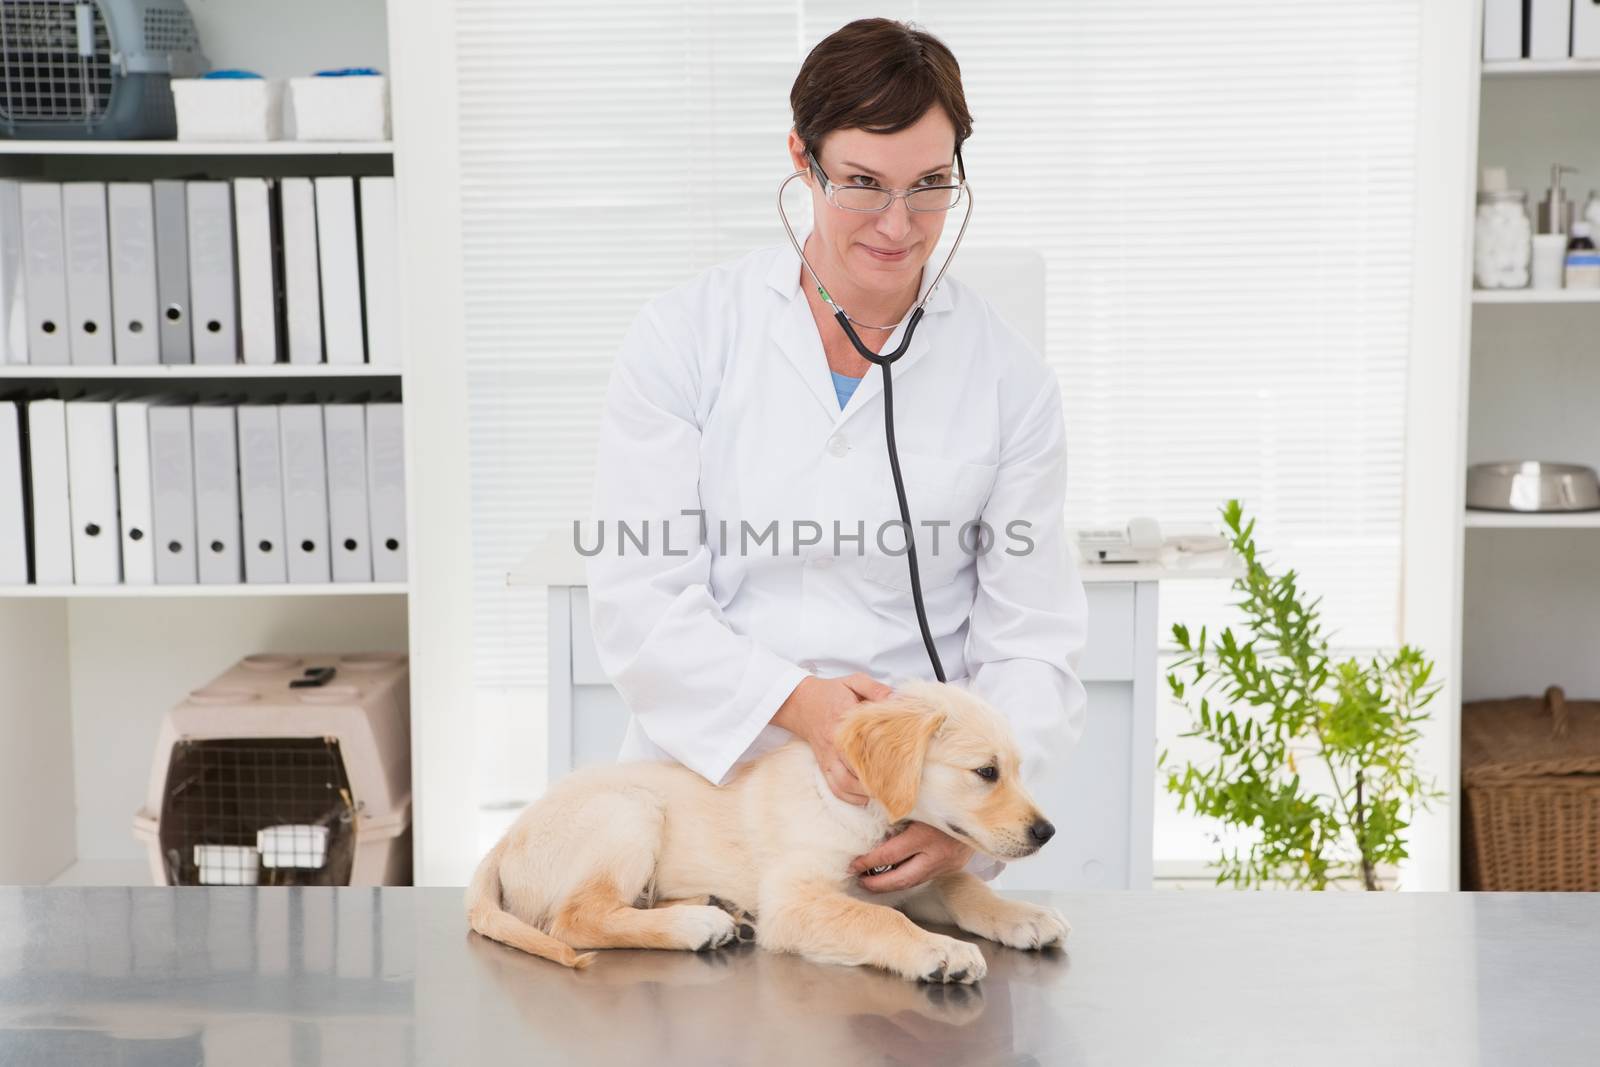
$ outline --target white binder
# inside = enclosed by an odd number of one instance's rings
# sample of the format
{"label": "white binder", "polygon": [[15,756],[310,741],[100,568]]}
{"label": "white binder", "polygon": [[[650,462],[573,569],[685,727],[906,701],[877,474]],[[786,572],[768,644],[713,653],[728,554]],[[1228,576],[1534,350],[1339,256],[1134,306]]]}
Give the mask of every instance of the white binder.
{"label": "white binder", "polygon": [[1574,58],[1593,58],[1600,57],[1600,3],[1595,0],[1573,0],[1572,19],[1572,42],[1571,53]]}
{"label": "white binder", "polygon": [[242,404],[237,410],[238,454],[246,582],[254,584],[283,583],[288,581],[284,517],[284,501],[278,408],[274,405]]}
{"label": "white binder", "polygon": [[[1531,0],[1527,8],[1529,51],[1528,59],[1564,59],[1570,56],[1574,0]],[[1580,5],[1588,0],[1576,0]]]}
{"label": "white binder", "polygon": [[105,186],[103,182],[75,181],[62,184],[62,207],[67,275],[68,306],[71,323],[70,338],[71,361],[75,364],[106,365],[113,363],[113,328],[110,285],[109,245]]}
{"label": "white binder", "polygon": [[313,403],[280,404],[279,418],[284,486],[284,510],[289,579],[291,583],[325,583],[330,581],[328,502],[321,405]]}
{"label": "white binder", "polygon": [[28,323],[24,269],[20,184],[13,180],[0,180],[0,363],[28,363]]}
{"label": "white binder", "polygon": [[261,178],[234,178],[233,185],[238,273],[239,318],[243,362],[249,364],[272,364],[277,362],[279,351],[277,301],[278,290],[273,243],[272,190],[268,180]]}
{"label": "white binder", "polygon": [[280,185],[287,345],[289,362],[299,364],[320,364],[323,360],[323,345],[320,274],[315,196],[312,180],[308,178],[283,178]]}
{"label": "white binder", "polygon": [[197,584],[196,529],[191,418],[189,406],[164,400],[150,405],[148,412],[156,580],[158,584]]}
{"label": "white binder", "polygon": [[68,468],[65,405],[61,399],[36,399],[28,402],[27,419],[30,495],[35,566],[35,582],[40,585],[71,585],[73,581],[72,537],[68,493]]}
{"label": "white binder", "polygon": [[367,481],[365,410],[362,404],[330,403],[323,406],[324,430],[328,480],[330,534],[333,580],[337,582],[369,582],[373,580]]}
{"label": "white binder", "polygon": [[115,359],[118,364],[153,365],[160,363],[160,328],[157,307],[157,275],[154,203],[151,184],[142,182],[111,182],[107,187],[110,246],[111,290],[114,321]]}
{"label": "white binder", "polygon": [[319,259],[322,293],[323,329],[327,361],[331,364],[360,364],[365,361],[364,354],[353,178],[348,177],[318,177],[314,179]]}
{"label": "white binder", "polygon": [[235,293],[233,226],[230,184],[226,181],[189,181],[186,188],[188,212],[188,242],[194,362],[198,364],[233,364],[239,361]]}
{"label": "white binder", "polygon": [[120,517],[124,585],[155,585],[155,542],[153,530],[148,398],[119,399],[113,404],[116,432],[118,501]]}
{"label": "white binder", "polygon": [[193,362],[191,330],[188,237],[188,217],[186,183],[181,180],[159,180],[152,184],[155,218],[157,286],[158,302],[161,316],[160,339],[161,362],[165,364],[189,364]]}
{"label": "white binder", "polygon": [[69,507],[71,520],[74,582],[78,585],[115,585],[121,582],[120,537],[118,514],[115,436],[112,403],[106,398],[85,398],[66,401]]}
{"label": "white binder", "polygon": [[397,402],[374,402],[366,405],[368,489],[374,580],[380,582],[403,582],[408,581],[406,527],[406,487],[402,405]]}
{"label": "white binder", "polygon": [[9,400],[0,400],[0,586],[27,584],[28,578],[28,563],[26,527],[27,515],[21,442],[21,422],[17,403]]}
{"label": "white binder", "polygon": [[1483,59],[1488,61],[1523,59],[1523,34],[1524,0],[1483,0]]}
{"label": "white binder", "polygon": [[63,365],[71,363],[60,184],[53,182],[24,182],[19,195],[23,234],[25,284],[27,289],[28,348],[33,364]]}
{"label": "white binder", "polygon": [[365,302],[365,324],[368,362],[375,365],[400,367],[399,291],[398,268],[400,253],[397,231],[397,213],[395,179],[391,177],[362,177],[359,189],[362,251],[361,264]]}
{"label": "white binder", "polygon": [[192,409],[198,574],[200,584],[236,584],[242,581],[241,529],[236,437],[235,406],[214,401],[196,404]]}

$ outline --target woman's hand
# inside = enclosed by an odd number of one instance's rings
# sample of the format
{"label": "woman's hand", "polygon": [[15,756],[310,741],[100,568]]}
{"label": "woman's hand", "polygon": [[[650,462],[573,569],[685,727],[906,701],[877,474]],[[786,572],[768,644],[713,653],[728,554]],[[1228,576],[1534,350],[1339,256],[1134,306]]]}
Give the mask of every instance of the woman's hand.
{"label": "woman's hand", "polygon": [[851,873],[860,875],[877,867],[894,864],[893,869],[877,875],[859,877],[859,885],[872,892],[889,892],[919,886],[934,877],[963,869],[974,853],[973,849],[955,838],[925,823],[911,822],[907,828],[854,860],[850,868]]}
{"label": "woman's hand", "polygon": [[831,790],[839,798],[851,804],[865,805],[869,799],[860,782],[835,748],[835,736],[842,718],[861,701],[886,699],[893,693],[890,687],[861,672],[841,678],[827,679],[808,677],[798,685],[771,720],[773,724],[788,730],[809,744]]}

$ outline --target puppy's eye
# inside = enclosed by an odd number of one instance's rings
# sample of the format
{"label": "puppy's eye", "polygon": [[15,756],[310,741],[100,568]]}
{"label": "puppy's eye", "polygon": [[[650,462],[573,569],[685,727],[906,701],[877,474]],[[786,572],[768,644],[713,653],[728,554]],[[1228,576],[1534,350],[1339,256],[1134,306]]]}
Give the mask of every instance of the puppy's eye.
{"label": "puppy's eye", "polygon": [[999,775],[997,767],[992,765],[974,769],[974,773],[986,781],[996,781]]}

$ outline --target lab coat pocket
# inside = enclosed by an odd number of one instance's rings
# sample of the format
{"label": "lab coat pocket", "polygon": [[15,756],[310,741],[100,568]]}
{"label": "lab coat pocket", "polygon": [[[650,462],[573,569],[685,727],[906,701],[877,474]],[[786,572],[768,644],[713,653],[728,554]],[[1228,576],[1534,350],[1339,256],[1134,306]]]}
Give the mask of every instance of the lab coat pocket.
{"label": "lab coat pocket", "polygon": [[[997,465],[972,463],[932,454],[900,450],[900,463],[910,515],[914,526],[918,565],[923,592],[949,584],[974,560],[972,531],[963,544],[960,536],[963,525],[979,518],[995,481]],[[909,594],[912,589],[909,566],[900,530],[885,530],[882,541],[893,553],[883,551],[872,536],[868,536],[863,572],[869,580]],[[891,476],[885,475],[887,512],[898,517]]]}

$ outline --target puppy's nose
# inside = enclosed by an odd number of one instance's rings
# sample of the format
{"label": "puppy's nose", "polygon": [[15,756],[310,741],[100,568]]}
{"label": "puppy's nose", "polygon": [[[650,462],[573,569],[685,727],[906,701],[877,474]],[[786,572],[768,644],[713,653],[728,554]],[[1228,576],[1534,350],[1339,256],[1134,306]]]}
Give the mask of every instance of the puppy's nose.
{"label": "puppy's nose", "polygon": [[1056,829],[1050,821],[1041,817],[1031,824],[1029,830],[1031,838],[1040,846],[1044,845],[1054,836]]}

